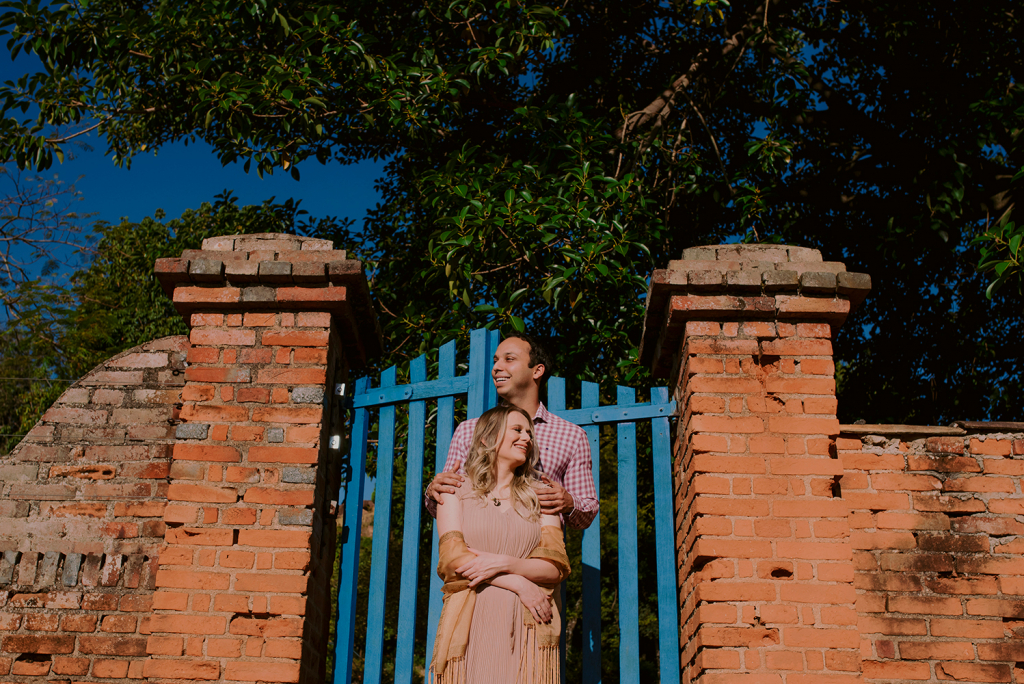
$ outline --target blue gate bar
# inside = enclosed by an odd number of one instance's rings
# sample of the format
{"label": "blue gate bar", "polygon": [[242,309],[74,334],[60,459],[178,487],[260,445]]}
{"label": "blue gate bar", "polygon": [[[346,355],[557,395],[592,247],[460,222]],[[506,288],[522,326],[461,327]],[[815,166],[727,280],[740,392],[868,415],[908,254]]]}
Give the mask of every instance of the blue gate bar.
{"label": "blue gate bar", "polygon": [[[550,377],[547,381],[547,388],[548,408],[554,412],[564,412],[566,404],[565,379],[558,377]],[[565,683],[566,659],[566,631],[564,627],[566,620],[565,616],[566,606],[566,585],[564,581],[560,586],[560,605],[562,609],[562,621],[563,627],[560,638],[560,670],[561,684]]]}
{"label": "blue gate bar", "polygon": [[[582,655],[583,681],[589,684],[601,684],[601,591],[600,580],[601,555],[600,532],[600,513],[583,533],[582,550]],[[600,499],[600,427],[596,425],[588,425],[583,428],[588,437],[592,462],[592,470],[595,488]],[[591,382],[583,382],[581,388],[581,407],[587,409],[600,406],[599,385]]]}
{"label": "blue gate bar", "polygon": [[356,408],[371,407],[442,397],[467,392],[470,384],[469,376],[442,378],[438,380],[419,382],[388,388],[376,388],[365,394],[354,396],[352,406]]}
{"label": "blue gate bar", "polygon": [[[396,649],[395,682],[411,683],[413,674],[413,657],[419,576],[419,550],[422,504],[424,445],[426,417],[424,401],[414,401],[409,404],[407,458],[400,595]],[[426,380],[426,357],[422,355],[410,362],[410,380],[415,383]]]}
{"label": "blue gate bar", "polygon": [[[393,475],[394,436],[396,408],[392,405],[382,407],[379,413],[375,487],[375,506],[368,605],[367,628],[363,683],[368,684],[378,684],[382,678],[385,606],[386,602],[386,584],[389,549]],[[381,374],[381,385],[387,387],[396,385],[396,367],[392,366]]]}
{"label": "blue gate bar", "polygon": [[[351,427],[349,463],[343,472],[344,504],[343,528],[341,534],[342,547],[339,574],[338,617],[336,640],[334,678],[335,684],[350,684],[352,679],[352,655],[354,648],[362,511],[365,476],[365,465],[369,419],[367,409],[357,409],[354,413]],[[354,388],[356,395],[365,392],[369,385],[369,377],[356,380]]]}
{"label": "blue gate bar", "polygon": [[[675,559],[672,460],[669,418],[652,418],[652,456],[654,495],[657,581],[658,593],[659,665],[661,684],[680,684],[679,613]],[[665,404],[668,400],[668,390],[664,387],[651,389],[651,403]]]}
{"label": "blue gate bar", "polygon": [[[428,602],[428,608],[426,650],[425,684],[429,681],[429,668],[442,607],[442,581],[435,571],[438,563],[438,535],[436,529],[436,523],[432,523],[432,547],[430,573],[430,592]],[[454,429],[454,395],[438,398],[437,407],[435,465],[435,474],[443,471]],[[454,340],[445,344],[439,349],[438,366],[439,379],[454,378],[456,366],[456,349]]]}
{"label": "blue gate bar", "polygon": [[[639,633],[638,616],[639,598],[638,594],[637,509],[636,429],[634,423],[620,423],[617,428],[618,498],[619,623],[620,631],[619,659],[620,663],[620,681],[624,684],[639,684]],[[619,386],[617,390],[617,402],[621,404],[631,404],[635,402],[635,389]]]}
{"label": "blue gate bar", "polygon": [[675,402],[658,403],[636,403],[601,407],[596,409],[580,409],[559,411],[555,412],[558,416],[581,427],[592,424],[627,422],[674,415],[676,407]]}
{"label": "blue gate bar", "polygon": [[497,400],[496,388],[491,375],[491,369],[493,365],[493,358],[501,341],[501,336],[500,331],[496,330],[488,331],[488,348],[486,356],[485,378],[486,389],[485,406],[485,410],[496,406]]}
{"label": "blue gate bar", "polygon": [[468,375],[469,383],[467,401],[467,418],[478,418],[485,411],[486,395],[487,371],[492,367],[488,355],[488,331],[484,329],[478,329],[471,331]]}

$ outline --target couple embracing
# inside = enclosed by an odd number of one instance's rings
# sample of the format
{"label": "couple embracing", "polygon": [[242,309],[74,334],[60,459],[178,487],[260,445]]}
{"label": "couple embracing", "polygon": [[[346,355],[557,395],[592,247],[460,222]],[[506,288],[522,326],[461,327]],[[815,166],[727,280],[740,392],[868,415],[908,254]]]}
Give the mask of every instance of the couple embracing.
{"label": "couple embracing", "polygon": [[519,335],[507,338],[497,347],[491,373],[501,405],[459,425],[453,437],[445,468],[426,489],[426,507],[436,517],[439,540],[439,574],[444,581],[444,604],[429,670],[433,684],[517,683],[556,684],[559,680],[559,642],[561,627],[556,588],[570,573],[562,532],[563,523],[582,529],[590,525],[599,509],[592,473],[589,443],[583,429],[551,414],[540,401],[540,391],[551,370],[550,358],[534,338]]}

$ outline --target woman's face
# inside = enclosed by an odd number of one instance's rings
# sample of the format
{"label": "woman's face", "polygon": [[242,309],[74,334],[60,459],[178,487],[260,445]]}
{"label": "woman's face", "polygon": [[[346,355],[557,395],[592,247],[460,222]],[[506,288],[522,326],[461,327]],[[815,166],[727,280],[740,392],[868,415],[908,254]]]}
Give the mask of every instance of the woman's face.
{"label": "woman's face", "polygon": [[527,419],[517,412],[510,412],[507,417],[505,431],[497,455],[500,460],[504,460],[514,469],[525,463],[529,455],[531,447],[532,433]]}

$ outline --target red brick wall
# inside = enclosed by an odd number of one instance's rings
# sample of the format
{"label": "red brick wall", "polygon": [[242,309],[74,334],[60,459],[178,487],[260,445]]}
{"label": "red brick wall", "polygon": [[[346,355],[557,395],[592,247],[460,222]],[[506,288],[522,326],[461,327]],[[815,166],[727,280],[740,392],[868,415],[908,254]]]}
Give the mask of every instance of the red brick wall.
{"label": "red brick wall", "polygon": [[672,384],[681,411],[674,445],[683,681],[707,684],[788,684],[925,681],[1024,682],[1024,423],[1004,424],[1002,433],[967,434],[962,428],[838,425],[831,337],[867,291],[867,279],[804,249],[781,246],[724,246],[688,249],[681,260],[653,274],[641,357]]}
{"label": "red brick wall", "polygon": [[677,525],[679,532],[684,682],[714,682],[765,681],[796,683],[854,681],[860,666],[847,506],[835,496],[834,482],[842,473],[841,462],[830,457],[831,436],[838,432],[829,326],[811,323],[725,322],[691,321],[686,324],[682,352],[684,360],[677,402],[684,407],[676,439]]}
{"label": "red brick wall", "polygon": [[859,438],[844,436],[837,440],[838,454],[843,465],[842,496],[850,508],[850,526],[856,571],[857,607],[865,680],[870,682],[921,681],[1024,682],[1024,492],[1020,476],[1024,475],[1024,433],[912,438],[893,431]]}
{"label": "red brick wall", "polygon": [[[194,314],[182,416],[194,439],[180,440],[174,448],[168,495],[166,547],[161,557],[145,674],[150,677],[296,682],[322,680],[329,604],[326,593],[333,558],[334,525],[325,525],[331,499],[336,497],[339,449],[330,450],[324,407],[325,387],[345,378],[345,369],[336,354],[328,361],[331,315],[325,312],[265,313]],[[307,642],[306,677],[300,677],[304,630]]]}
{"label": "red brick wall", "polygon": [[361,266],[323,240],[268,234],[211,239],[178,259],[160,259],[156,270],[163,286],[191,327],[190,336],[161,339],[117,356],[69,388],[18,447],[0,461],[0,675],[12,681],[48,679],[85,682],[140,679],[299,682],[323,682],[331,606],[330,583],[337,532],[334,515],[344,443],[331,444],[344,427],[335,385],[346,381],[350,364],[364,364],[381,346]]}
{"label": "red brick wall", "polygon": [[359,261],[349,261],[327,241],[280,235],[210,238],[201,250],[186,252],[181,259],[158,261],[157,274],[192,327],[178,441],[174,446],[168,494],[166,547],[161,555],[144,674],[149,678],[321,683],[324,679],[331,598],[329,590],[336,538],[333,504],[338,495],[342,445],[331,446],[331,437],[342,433],[336,384],[346,382],[349,364],[362,364],[380,344]]}
{"label": "red brick wall", "polygon": [[831,447],[838,430],[831,335],[867,289],[866,276],[846,273],[842,264],[823,262],[817,251],[783,246],[731,246],[687,250],[682,259],[653,275],[642,354],[657,374],[669,379],[681,410],[674,446],[683,682],[710,684],[838,684],[860,682],[861,659],[848,512],[835,484],[844,472]]}
{"label": "red brick wall", "polygon": [[41,677],[87,681],[142,678],[157,561],[164,536],[164,503],[188,343],[185,337],[169,337],[129,350],[102,364],[68,389],[12,453],[0,459],[0,581],[0,671],[10,681],[37,681]]}

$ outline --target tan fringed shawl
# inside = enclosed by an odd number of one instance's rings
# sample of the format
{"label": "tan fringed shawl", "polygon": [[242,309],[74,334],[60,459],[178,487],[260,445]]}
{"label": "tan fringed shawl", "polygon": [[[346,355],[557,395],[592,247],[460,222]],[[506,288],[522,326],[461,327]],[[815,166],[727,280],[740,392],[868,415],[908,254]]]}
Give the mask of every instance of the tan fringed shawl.
{"label": "tan fringed shawl", "polygon": [[[468,549],[462,531],[451,531],[442,536],[439,543],[439,561],[437,572],[443,580],[444,603],[436,637],[431,666],[433,684],[467,684],[465,659],[477,593],[469,589],[469,582],[453,570],[475,557]],[[545,624],[536,622],[528,609],[521,605],[525,629],[524,658],[520,680],[534,684],[557,684],[560,680],[558,651],[561,628],[560,617],[556,599],[551,622]],[[554,584],[539,586],[550,595],[569,574],[570,570],[561,528],[553,526],[542,526],[541,541],[528,557],[550,561],[559,570],[559,578]]]}

